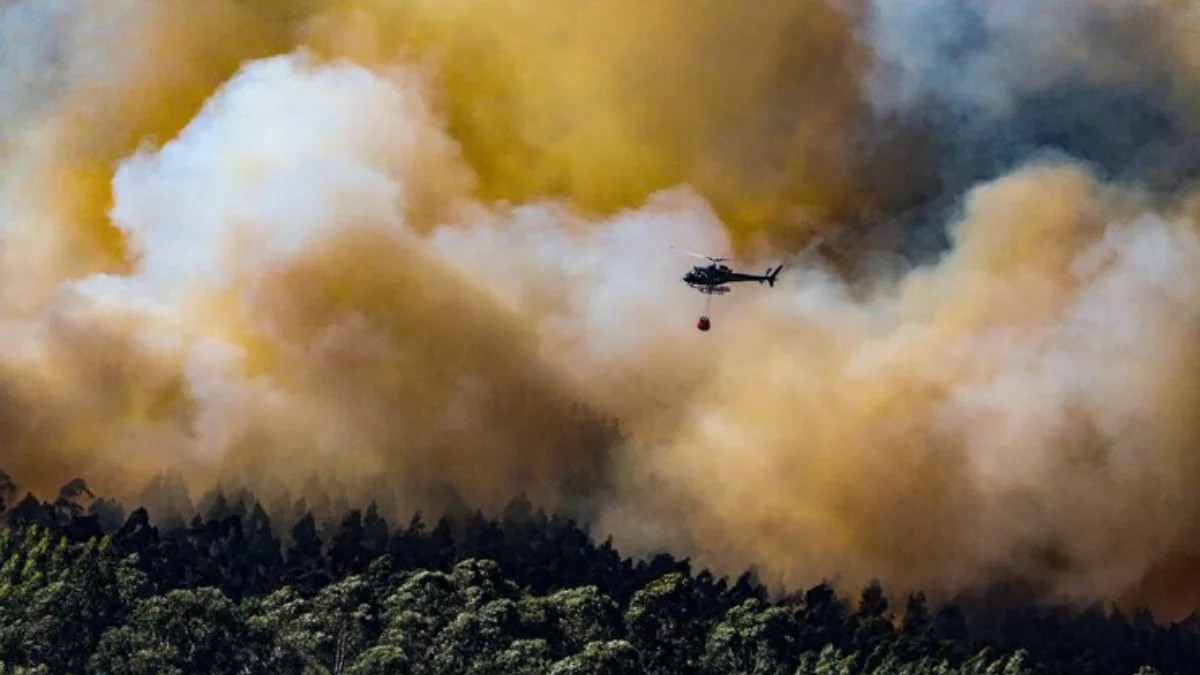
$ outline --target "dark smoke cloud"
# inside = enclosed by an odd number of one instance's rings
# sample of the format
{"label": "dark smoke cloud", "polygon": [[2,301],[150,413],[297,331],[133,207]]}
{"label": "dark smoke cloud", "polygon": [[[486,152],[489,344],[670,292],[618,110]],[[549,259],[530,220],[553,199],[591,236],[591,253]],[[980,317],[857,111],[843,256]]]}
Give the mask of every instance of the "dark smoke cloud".
{"label": "dark smoke cloud", "polygon": [[868,89],[878,108],[922,112],[935,108],[939,127],[962,136],[957,142],[968,158],[952,170],[975,166],[985,171],[1005,170],[1030,152],[1050,146],[1103,167],[1110,180],[1149,180],[1154,187],[1173,186],[1194,175],[1197,131],[1194,112],[1200,100],[1193,8],[1174,1],[1135,3],[1112,1],[1061,4],[1052,8],[1036,2],[1017,0],[983,4],[953,0],[917,3],[880,2],[874,2],[869,34],[880,63]]}
{"label": "dark smoke cloud", "polygon": [[1163,193],[1187,188],[1200,174],[1200,57],[1195,46],[1194,8],[1172,1],[1131,3],[1118,0],[1048,5],[1031,0],[978,3],[967,0],[934,0],[926,2],[873,1],[868,4],[859,33],[872,47],[876,60],[863,88],[878,113],[899,116],[906,124],[929,131],[936,156],[938,193],[906,218],[906,226],[932,230],[924,241],[934,241],[963,191],[977,182],[994,178],[1049,150],[1089,163],[1106,180],[1138,184]]}

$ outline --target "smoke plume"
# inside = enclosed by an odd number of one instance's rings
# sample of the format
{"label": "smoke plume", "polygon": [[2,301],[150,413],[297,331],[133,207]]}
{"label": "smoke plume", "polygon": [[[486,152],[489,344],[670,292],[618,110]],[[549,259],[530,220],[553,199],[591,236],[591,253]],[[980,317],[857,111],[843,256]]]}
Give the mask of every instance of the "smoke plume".
{"label": "smoke plume", "polygon": [[[235,2],[12,0],[0,6],[0,465],[25,488],[47,491],[80,474],[100,493],[131,496],[164,470],[183,473],[197,492],[219,482],[265,494],[303,491],[313,475],[362,502],[386,485],[400,511],[461,503],[495,509],[521,491],[552,507],[580,510],[630,552],[672,547],[728,572],[756,563],[766,579],[797,587],[833,577],[852,587],[878,576],[896,591],[920,588],[943,597],[1018,576],[1074,600],[1188,601],[1200,587],[1189,565],[1200,539],[1197,498],[1200,389],[1200,194],[1195,191],[1200,52],[1194,13],[1180,2],[1092,2],[1047,10],[1033,2],[767,0],[754,6],[710,0],[565,4],[558,2]],[[787,264],[775,289],[745,283],[711,304],[678,280],[693,262],[670,247],[750,257],[737,268]],[[715,327],[705,335],[690,324],[707,310]]]}

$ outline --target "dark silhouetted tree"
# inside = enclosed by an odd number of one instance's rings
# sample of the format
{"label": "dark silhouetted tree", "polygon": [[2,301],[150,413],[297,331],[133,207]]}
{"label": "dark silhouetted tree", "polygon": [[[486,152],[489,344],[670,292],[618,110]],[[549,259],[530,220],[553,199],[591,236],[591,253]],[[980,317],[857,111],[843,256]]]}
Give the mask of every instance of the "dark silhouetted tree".
{"label": "dark silhouetted tree", "polygon": [[326,570],[325,559],[322,553],[322,543],[317,531],[314,517],[311,513],[305,515],[291,530],[291,543],[285,558],[284,584],[294,587],[306,596],[314,594],[331,580]]}

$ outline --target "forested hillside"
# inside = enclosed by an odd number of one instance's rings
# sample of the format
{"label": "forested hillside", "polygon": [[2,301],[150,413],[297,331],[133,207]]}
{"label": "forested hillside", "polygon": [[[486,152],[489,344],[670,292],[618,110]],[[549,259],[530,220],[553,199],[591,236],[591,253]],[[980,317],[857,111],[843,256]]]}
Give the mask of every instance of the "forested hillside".
{"label": "forested hillside", "polygon": [[919,594],[900,607],[890,606],[877,583],[854,597],[841,597],[824,584],[781,598],[771,598],[749,572],[734,580],[716,577],[668,555],[633,562],[571,520],[542,512],[518,496],[496,520],[471,512],[446,514],[430,522],[417,513],[409,523],[389,524],[375,507],[347,512],[331,523],[307,510],[288,523],[275,522],[252,496],[212,494],[188,524],[177,518],[154,526],[145,507],[130,511],[107,499],[93,499],[82,479],[68,484],[52,502],[18,494],[11,479],[0,471],[5,524],[0,539],[0,660],[6,673],[196,674],[201,673],[311,673],[456,675],[813,673],[858,674],[1189,673],[1200,664],[1200,632],[1190,623],[1162,626],[1143,614],[1023,608],[928,606]]}

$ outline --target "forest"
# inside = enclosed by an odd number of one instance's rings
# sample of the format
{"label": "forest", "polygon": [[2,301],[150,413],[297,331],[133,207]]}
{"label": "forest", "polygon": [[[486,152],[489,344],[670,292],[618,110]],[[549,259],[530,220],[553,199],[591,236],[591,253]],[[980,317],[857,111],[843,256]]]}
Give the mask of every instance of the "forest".
{"label": "forest", "polygon": [[332,505],[315,512],[301,500],[272,519],[263,504],[244,491],[227,495],[215,489],[190,510],[180,505],[164,516],[93,495],[82,478],[67,483],[51,502],[19,491],[12,477],[0,470],[0,674],[247,674],[578,675],[671,674],[872,675],[1179,674],[1193,672],[1200,661],[1200,630],[1195,620],[1160,625],[1145,611],[1129,614],[1107,607],[1070,608],[1012,604],[986,595],[935,607],[918,592],[894,607],[878,581],[845,598],[826,583],[774,598],[749,570],[735,579],[720,577],[665,553],[641,561],[622,556],[609,540],[597,542],[582,523],[535,507],[520,494],[495,518],[462,508],[428,520],[418,511],[408,523],[388,523],[375,505],[338,514]]}

